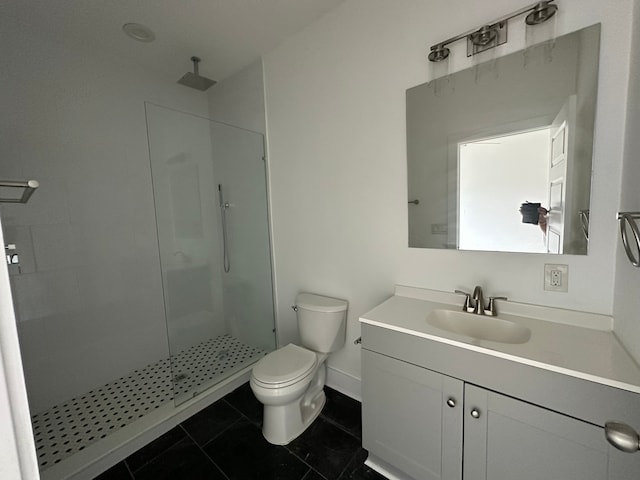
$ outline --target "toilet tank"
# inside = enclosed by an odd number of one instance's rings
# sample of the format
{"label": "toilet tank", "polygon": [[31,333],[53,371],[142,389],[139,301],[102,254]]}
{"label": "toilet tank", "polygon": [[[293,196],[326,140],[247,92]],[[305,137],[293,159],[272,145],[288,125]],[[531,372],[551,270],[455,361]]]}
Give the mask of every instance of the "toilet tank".
{"label": "toilet tank", "polygon": [[340,349],[344,346],[346,329],[346,317],[348,302],[344,300],[307,293],[300,293],[296,298],[296,308],[298,325],[302,346],[319,353],[329,353]]}

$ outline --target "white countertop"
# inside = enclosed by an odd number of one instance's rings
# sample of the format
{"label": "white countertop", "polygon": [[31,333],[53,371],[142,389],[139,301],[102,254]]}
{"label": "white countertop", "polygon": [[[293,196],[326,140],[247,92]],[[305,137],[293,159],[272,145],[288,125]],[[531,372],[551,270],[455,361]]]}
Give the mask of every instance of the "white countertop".
{"label": "white countertop", "polygon": [[531,338],[524,344],[508,344],[482,340],[441,329],[427,323],[426,317],[434,309],[461,310],[464,297],[443,292],[398,286],[395,295],[361,317],[360,322],[436,341],[490,355],[633,392],[640,393],[640,368],[622,346],[611,330],[612,318],[602,315],[507,302],[497,303],[499,310],[498,318],[513,321],[531,329]]}

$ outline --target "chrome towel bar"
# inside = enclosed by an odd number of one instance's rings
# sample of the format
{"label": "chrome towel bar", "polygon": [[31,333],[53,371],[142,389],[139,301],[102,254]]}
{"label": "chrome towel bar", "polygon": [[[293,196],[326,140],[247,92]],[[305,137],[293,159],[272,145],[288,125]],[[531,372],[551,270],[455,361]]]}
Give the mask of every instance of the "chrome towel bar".
{"label": "chrome towel bar", "polygon": [[35,180],[22,181],[4,180],[0,180],[0,192],[5,188],[19,188],[24,189],[20,197],[3,197],[1,193],[0,194],[0,203],[26,203],[39,186],[39,182]]}

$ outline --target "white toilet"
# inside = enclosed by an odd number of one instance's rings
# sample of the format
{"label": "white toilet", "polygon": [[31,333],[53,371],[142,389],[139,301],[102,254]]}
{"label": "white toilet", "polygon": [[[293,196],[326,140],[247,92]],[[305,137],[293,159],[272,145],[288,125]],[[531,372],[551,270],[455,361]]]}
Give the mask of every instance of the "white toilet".
{"label": "white toilet", "polygon": [[329,353],[339,350],[344,346],[345,338],[347,301],[308,293],[300,293],[296,298],[295,307],[302,347],[290,344],[268,354],[255,365],[251,373],[250,386],[257,399],[264,405],[263,426],[263,435],[268,442],[278,445],[286,445],[300,435],[317,418],[325,403],[324,387],[326,378],[325,361]]}

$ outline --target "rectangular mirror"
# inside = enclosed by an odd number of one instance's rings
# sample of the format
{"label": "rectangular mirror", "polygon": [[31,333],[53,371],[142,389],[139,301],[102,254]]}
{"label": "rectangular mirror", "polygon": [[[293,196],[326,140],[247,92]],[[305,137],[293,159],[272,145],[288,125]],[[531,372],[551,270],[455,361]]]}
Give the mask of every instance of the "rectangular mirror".
{"label": "rectangular mirror", "polygon": [[599,54],[600,24],[558,38],[406,90],[407,132],[409,247],[424,248],[566,254],[587,254],[592,157]]}

